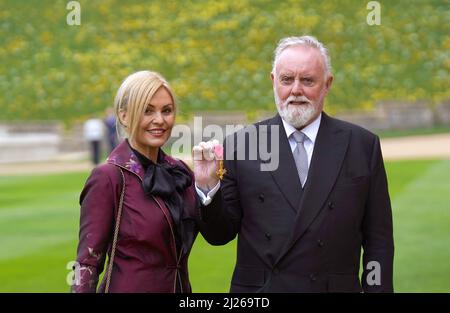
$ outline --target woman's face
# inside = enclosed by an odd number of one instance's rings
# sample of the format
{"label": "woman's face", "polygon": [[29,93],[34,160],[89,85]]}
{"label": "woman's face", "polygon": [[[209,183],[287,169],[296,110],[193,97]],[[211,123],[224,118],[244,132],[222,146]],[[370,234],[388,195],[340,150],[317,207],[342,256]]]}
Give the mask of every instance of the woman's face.
{"label": "woman's face", "polygon": [[169,138],[175,121],[175,106],[172,97],[165,87],[160,87],[151,99],[142,117],[136,134],[132,141],[132,145],[140,152],[147,156],[154,154],[155,150],[157,152],[160,147],[164,145]]}

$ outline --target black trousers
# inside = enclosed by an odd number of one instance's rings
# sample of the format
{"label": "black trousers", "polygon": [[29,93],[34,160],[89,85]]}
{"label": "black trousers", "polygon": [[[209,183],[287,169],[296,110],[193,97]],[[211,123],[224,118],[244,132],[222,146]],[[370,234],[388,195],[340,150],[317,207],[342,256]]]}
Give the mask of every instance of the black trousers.
{"label": "black trousers", "polygon": [[91,141],[91,159],[94,165],[98,165],[100,163],[101,147],[101,141],[97,140],[95,141]]}

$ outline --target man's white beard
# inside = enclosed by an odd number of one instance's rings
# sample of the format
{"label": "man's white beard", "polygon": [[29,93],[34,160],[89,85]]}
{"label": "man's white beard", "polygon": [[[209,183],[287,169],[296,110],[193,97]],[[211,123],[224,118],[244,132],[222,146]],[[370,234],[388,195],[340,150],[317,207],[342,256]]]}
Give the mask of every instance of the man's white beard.
{"label": "man's white beard", "polygon": [[[275,100],[279,114],[285,121],[294,127],[298,129],[302,128],[308,124],[314,117],[320,113],[321,107],[318,102],[311,101],[311,100],[304,96],[289,96],[283,103],[274,88],[274,94]],[[288,103],[292,101],[303,101],[308,102],[308,104],[296,105],[290,104]]]}

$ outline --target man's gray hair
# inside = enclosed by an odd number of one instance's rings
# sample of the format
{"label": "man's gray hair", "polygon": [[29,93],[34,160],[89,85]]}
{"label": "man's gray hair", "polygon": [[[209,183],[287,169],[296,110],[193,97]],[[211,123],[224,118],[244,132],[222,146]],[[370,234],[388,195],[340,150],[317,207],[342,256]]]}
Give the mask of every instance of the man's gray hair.
{"label": "man's gray hair", "polygon": [[306,36],[292,37],[287,37],[280,40],[274,52],[274,56],[272,72],[274,74],[276,69],[276,65],[279,57],[282,52],[286,49],[293,46],[306,46],[318,49],[322,56],[326,69],[326,74],[331,74],[331,61],[329,56],[328,49],[320,42],[316,38],[312,36],[304,35]]}

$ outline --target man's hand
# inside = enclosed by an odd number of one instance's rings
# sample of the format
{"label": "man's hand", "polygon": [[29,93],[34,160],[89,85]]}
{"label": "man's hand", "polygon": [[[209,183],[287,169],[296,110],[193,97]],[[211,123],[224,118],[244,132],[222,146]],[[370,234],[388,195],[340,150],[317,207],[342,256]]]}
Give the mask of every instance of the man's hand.
{"label": "man's hand", "polygon": [[215,141],[201,142],[197,145],[193,147],[193,157],[194,173],[197,186],[203,191],[207,192],[217,185],[219,178],[216,172],[219,168],[219,164],[220,160],[223,160],[223,148],[216,139]]}

